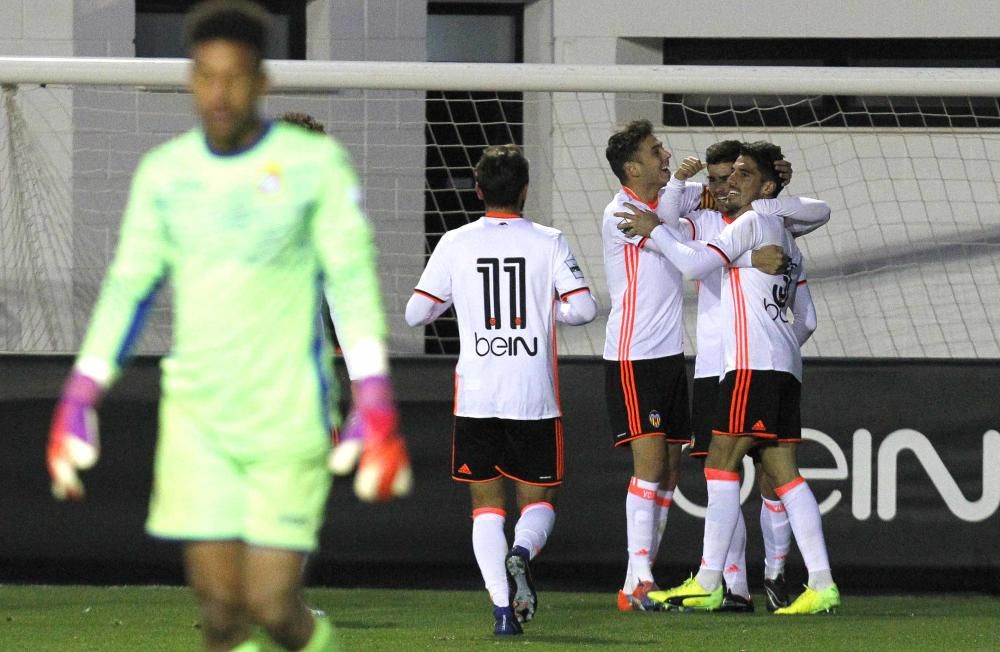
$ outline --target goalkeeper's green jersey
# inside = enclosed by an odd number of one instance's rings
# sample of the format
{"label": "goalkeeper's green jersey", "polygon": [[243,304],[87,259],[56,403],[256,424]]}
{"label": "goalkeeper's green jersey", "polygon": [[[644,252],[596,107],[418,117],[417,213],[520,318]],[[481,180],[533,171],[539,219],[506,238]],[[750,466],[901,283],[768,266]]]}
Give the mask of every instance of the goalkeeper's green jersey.
{"label": "goalkeeper's green jersey", "polygon": [[331,415],[331,374],[319,311],[323,285],[337,313],[337,334],[346,350],[359,339],[385,336],[385,322],[378,289],[371,229],[359,206],[360,189],[344,149],[330,138],[285,123],[272,123],[256,143],[244,151],[220,156],[210,150],[203,131],[194,129],[152,150],[143,158],[135,174],[115,257],[109,268],[80,355],[80,368],[105,366],[112,375],[118,372],[137,336],[156,291],[166,280],[172,289],[173,347],[162,363],[162,394],[203,428],[242,450],[264,453],[288,447],[291,436],[325,443]]}

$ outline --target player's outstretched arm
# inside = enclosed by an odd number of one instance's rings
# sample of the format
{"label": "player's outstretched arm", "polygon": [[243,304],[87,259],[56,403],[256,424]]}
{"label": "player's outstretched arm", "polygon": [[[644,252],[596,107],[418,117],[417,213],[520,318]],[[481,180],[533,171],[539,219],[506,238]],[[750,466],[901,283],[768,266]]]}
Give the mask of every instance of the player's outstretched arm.
{"label": "player's outstretched arm", "polygon": [[696,248],[685,242],[681,242],[677,235],[674,231],[663,228],[655,228],[649,236],[659,249],[681,273],[690,279],[702,279],[716,270],[728,265],[731,261],[719,248],[710,245],[703,248]]}
{"label": "player's outstretched arm", "polygon": [[626,235],[647,237],[657,251],[661,253],[688,278],[700,279],[731,261],[717,247],[705,246],[697,241],[682,241],[682,237],[678,231],[652,221],[645,215],[641,215],[631,220],[626,218],[620,228]]}
{"label": "player's outstretched arm", "polygon": [[403,439],[399,432],[399,421],[390,379],[385,345],[386,327],[376,269],[376,255],[371,228],[359,207],[360,189],[343,149],[331,142],[329,177],[313,215],[312,240],[327,280],[327,295],[335,312],[338,337],[351,368],[353,407],[358,423],[356,436],[344,437],[332,450],[329,462],[332,471],[346,473],[356,468],[354,491],[364,501],[382,501],[409,493],[412,483],[409,459]]}
{"label": "player's outstretched arm", "polygon": [[752,202],[751,207],[756,213],[775,215],[783,218],[785,228],[789,230],[795,238],[812,232],[826,224],[830,220],[831,212],[829,204],[821,200],[803,197],[780,197],[771,199],[759,199]]}
{"label": "player's outstretched arm", "polygon": [[82,499],[85,491],[77,471],[92,467],[99,458],[99,441],[96,408],[104,391],[114,380],[141,332],[145,318],[166,273],[166,246],[159,216],[155,208],[155,182],[159,176],[156,159],[147,155],[140,164],[134,176],[114,258],[107,272],[74,368],[64,385],[52,419],[46,455],[53,495],[58,499]]}

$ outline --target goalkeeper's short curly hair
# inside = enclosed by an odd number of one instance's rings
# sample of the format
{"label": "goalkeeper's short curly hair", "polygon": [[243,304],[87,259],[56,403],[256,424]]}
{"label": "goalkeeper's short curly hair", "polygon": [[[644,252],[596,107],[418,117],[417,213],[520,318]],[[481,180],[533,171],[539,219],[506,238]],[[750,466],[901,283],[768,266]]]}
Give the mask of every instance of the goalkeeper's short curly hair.
{"label": "goalkeeper's short curly hair", "polygon": [[253,48],[258,66],[265,55],[271,21],[271,16],[264,8],[251,0],[206,0],[192,8],[185,18],[184,31],[184,42],[189,53],[196,45],[210,40],[221,39],[241,43]]}

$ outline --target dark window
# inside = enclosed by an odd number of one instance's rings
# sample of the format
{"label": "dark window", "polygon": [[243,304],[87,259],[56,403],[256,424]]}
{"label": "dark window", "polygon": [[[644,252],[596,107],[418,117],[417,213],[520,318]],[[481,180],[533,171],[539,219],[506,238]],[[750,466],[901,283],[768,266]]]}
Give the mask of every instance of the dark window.
{"label": "dark window", "polygon": [[[186,12],[201,0],[136,0],[135,41],[135,52],[137,57],[165,58],[183,58],[188,56],[183,44],[183,23]],[[301,0],[256,0],[273,15],[270,37],[265,57],[272,59],[306,59],[306,37],[305,2]]]}
{"label": "dark window", "polygon": [[[486,146],[510,143],[523,144],[523,94],[516,92],[429,91],[426,96],[425,248],[428,256],[446,231],[478,219],[483,213],[483,203],[475,196],[473,168]],[[489,50],[488,61],[500,63],[518,63],[523,61],[522,30],[523,7],[519,4],[488,5],[475,3],[429,2],[428,7],[428,28],[429,60],[468,61],[484,62],[484,50]],[[452,354],[459,352],[458,324],[452,309],[425,329],[425,353]],[[484,47],[483,40],[469,38],[469,32],[489,34],[489,44]]]}
{"label": "dark window", "polygon": [[[1000,127],[1000,106],[994,97],[797,96],[760,95],[747,96],[709,95],[664,95],[664,124],[671,126],[773,127],[787,126],[844,127]],[[717,39],[665,39],[664,65],[717,65],[874,67],[1000,67],[1000,44],[994,39],[743,39],[727,42],[723,48]]]}

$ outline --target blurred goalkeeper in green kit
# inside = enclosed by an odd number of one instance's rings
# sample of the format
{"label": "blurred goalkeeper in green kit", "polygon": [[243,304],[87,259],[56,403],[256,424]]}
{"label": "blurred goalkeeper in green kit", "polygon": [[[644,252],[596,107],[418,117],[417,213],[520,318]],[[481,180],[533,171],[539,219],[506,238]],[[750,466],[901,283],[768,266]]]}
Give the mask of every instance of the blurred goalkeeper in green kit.
{"label": "blurred goalkeeper in green kit", "polygon": [[[211,0],[197,6],[188,17],[186,37],[192,61],[190,88],[201,125],[148,152],[136,170],[114,260],[109,268],[82,347],[54,415],[48,446],[48,465],[55,497],[80,499],[84,492],[76,470],[92,465],[99,455],[95,408],[125,362],[157,290],[167,280],[173,291],[173,349],[163,360],[154,486],[146,528],[153,537],[181,541],[187,578],[199,604],[206,650],[258,650],[252,636],[255,623],[286,650],[334,650],[330,622],[314,618],[299,598],[304,557],[315,549],[330,485],[327,456],[342,471],[356,470],[355,491],[365,500],[385,500],[410,490],[410,466],[397,423],[384,343],[386,328],[378,287],[372,231],[359,206],[360,187],[343,148],[329,138],[292,125],[262,121],[256,103],[269,87],[262,65],[269,16],[255,4],[244,0]],[[339,340],[351,361],[353,404],[358,417],[357,438],[329,451],[335,390],[319,313],[323,291],[336,308]]]}

